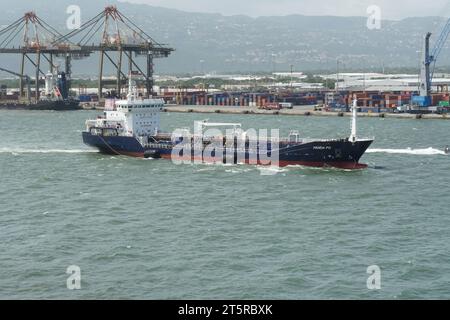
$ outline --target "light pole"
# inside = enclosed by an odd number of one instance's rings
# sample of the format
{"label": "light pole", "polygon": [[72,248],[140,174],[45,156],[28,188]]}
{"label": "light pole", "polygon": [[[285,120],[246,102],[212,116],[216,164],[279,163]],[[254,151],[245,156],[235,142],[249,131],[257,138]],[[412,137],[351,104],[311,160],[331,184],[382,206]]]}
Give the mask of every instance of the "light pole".
{"label": "light pole", "polygon": [[366,76],[367,70],[366,68],[368,64],[368,61],[365,60],[363,56],[363,61],[362,61],[364,66],[363,67],[363,92],[367,91],[366,90]]}
{"label": "light pole", "polygon": [[272,68],[272,74],[274,74],[276,70],[275,69],[275,65],[277,54],[273,53],[271,55],[272,60],[271,58]]}
{"label": "light pole", "polygon": [[363,79],[363,92],[367,91],[366,90],[366,72],[364,68]]}
{"label": "light pole", "polygon": [[337,66],[336,81],[336,87],[335,85],[336,92],[339,92],[339,75],[340,69],[339,71],[340,64],[340,60],[338,59],[335,61],[337,62]]}
{"label": "light pole", "polygon": [[201,75],[204,75],[204,62],[205,62],[202,58],[200,61],[200,69]]}
{"label": "light pole", "polygon": [[290,66],[291,74],[290,83],[291,91],[293,88],[293,78],[294,66],[292,63]]}

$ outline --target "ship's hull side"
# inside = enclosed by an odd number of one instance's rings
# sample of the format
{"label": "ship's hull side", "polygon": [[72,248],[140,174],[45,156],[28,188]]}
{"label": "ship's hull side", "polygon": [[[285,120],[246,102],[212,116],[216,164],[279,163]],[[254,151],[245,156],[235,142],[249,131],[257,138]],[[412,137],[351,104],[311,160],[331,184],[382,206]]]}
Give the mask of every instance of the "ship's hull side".
{"label": "ship's hull side", "polygon": [[[266,163],[256,154],[251,154],[248,150],[244,153],[238,154],[234,152],[227,157],[226,150],[217,150],[206,156],[203,152],[198,153],[194,152],[184,155],[182,150],[174,155],[173,146],[168,142],[161,144],[151,144],[145,148],[141,145],[137,139],[133,137],[113,136],[97,136],[84,131],[83,136],[83,140],[85,144],[97,148],[100,152],[115,155],[123,155],[137,157],[155,156],[169,160],[188,161],[193,161],[209,163],[222,163],[227,162],[264,165]],[[363,140],[353,143],[347,140],[330,140],[328,141],[318,141],[300,144],[284,144],[280,145],[279,158],[277,162],[270,164],[282,167],[291,166],[332,167],[346,169],[361,169],[368,166],[358,163],[373,141],[371,140]]]}
{"label": "ship's hull side", "polygon": [[[346,169],[360,169],[367,168],[367,165],[359,163],[361,158],[374,140],[363,140],[353,143],[346,140],[331,140],[329,141],[319,141],[308,143],[293,145],[280,145],[279,158],[270,164],[281,167],[292,166],[331,167]],[[175,155],[172,154],[172,150],[165,148],[153,148],[150,150],[165,159],[184,161],[199,161],[209,163],[239,163],[265,165],[268,159],[262,159],[256,154],[252,154],[248,152],[238,154],[234,151],[227,157],[227,151],[220,149],[207,156],[203,154],[196,156],[195,152],[192,152],[191,157],[185,155],[181,152]]]}
{"label": "ship's hull side", "polygon": [[54,101],[48,100],[50,101],[39,101],[38,103],[34,104],[14,103],[0,104],[0,109],[15,110],[25,110],[34,111],[32,110],[41,111],[68,111],[81,110],[80,102],[76,100],[68,100]]}
{"label": "ship's hull side", "polygon": [[122,155],[136,157],[144,157],[144,153],[145,151],[141,144],[133,137],[117,136],[107,136],[93,135],[87,132],[83,132],[83,141],[85,144],[98,149],[102,153],[114,155]]}
{"label": "ship's hull side", "polygon": [[361,140],[354,143],[347,140],[331,140],[329,141],[320,141],[303,144],[287,148],[286,151],[280,151],[280,166],[296,165],[318,167],[335,167],[345,169],[360,169],[368,166],[359,163],[361,158],[373,142],[373,140]]}

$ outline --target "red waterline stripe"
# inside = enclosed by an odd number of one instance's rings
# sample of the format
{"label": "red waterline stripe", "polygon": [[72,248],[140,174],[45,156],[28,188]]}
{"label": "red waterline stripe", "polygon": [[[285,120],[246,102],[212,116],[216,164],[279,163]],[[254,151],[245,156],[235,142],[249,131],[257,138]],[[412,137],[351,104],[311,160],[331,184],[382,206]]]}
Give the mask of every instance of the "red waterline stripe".
{"label": "red waterline stripe", "polygon": [[[279,167],[294,166],[303,166],[324,168],[325,167],[331,167],[343,169],[348,169],[355,170],[364,169],[368,167],[366,164],[362,164],[353,162],[319,162],[297,161],[279,161]],[[191,157],[191,159],[187,158],[180,157],[178,158],[174,158],[170,155],[164,155],[161,157],[168,160],[185,161],[193,162],[195,161],[207,163],[222,163],[224,162],[219,160],[218,162],[216,158],[211,158]],[[250,161],[246,160],[245,164],[249,164],[254,165],[254,163],[250,163]],[[259,161],[257,165],[263,165]],[[276,162],[271,165],[277,166]]]}

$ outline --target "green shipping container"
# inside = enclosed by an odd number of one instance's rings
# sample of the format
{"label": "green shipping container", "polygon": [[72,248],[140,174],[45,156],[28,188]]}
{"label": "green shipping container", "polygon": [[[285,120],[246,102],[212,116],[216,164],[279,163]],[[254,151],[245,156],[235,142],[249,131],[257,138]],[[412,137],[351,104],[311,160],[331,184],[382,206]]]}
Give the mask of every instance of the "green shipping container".
{"label": "green shipping container", "polygon": [[448,107],[450,106],[450,102],[448,101],[440,101],[439,104],[440,107]]}

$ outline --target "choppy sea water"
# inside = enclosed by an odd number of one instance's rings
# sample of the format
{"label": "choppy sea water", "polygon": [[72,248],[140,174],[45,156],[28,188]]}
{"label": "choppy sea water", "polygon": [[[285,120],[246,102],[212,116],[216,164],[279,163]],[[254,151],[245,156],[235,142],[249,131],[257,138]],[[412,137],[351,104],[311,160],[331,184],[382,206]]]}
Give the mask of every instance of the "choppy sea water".
{"label": "choppy sea water", "polygon": [[[362,160],[370,165],[367,170],[353,172],[330,169],[284,168],[271,175],[260,174],[267,169],[250,166],[176,165],[164,160],[146,160],[98,154],[82,144],[81,135],[85,119],[97,116],[96,112],[30,112],[0,111],[0,298],[37,299],[372,299],[450,299],[450,231],[449,196],[450,158],[441,151],[450,143],[450,122],[383,119],[359,119],[360,136],[376,136],[376,142]],[[242,122],[246,128],[279,128],[284,133],[296,128],[305,137],[346,137],[349,130],[349,119],[263,116],[207,115],[213,121]],[[193,126],[193,120],[203,120],[200,114],[163,114],[162,123],[167,130]],[[372,291],[367,288],[367,267],[373,265],[381,267],[381,290]],[[68,290],[66,269],[73,264],[81,268],[81,290]]]}

